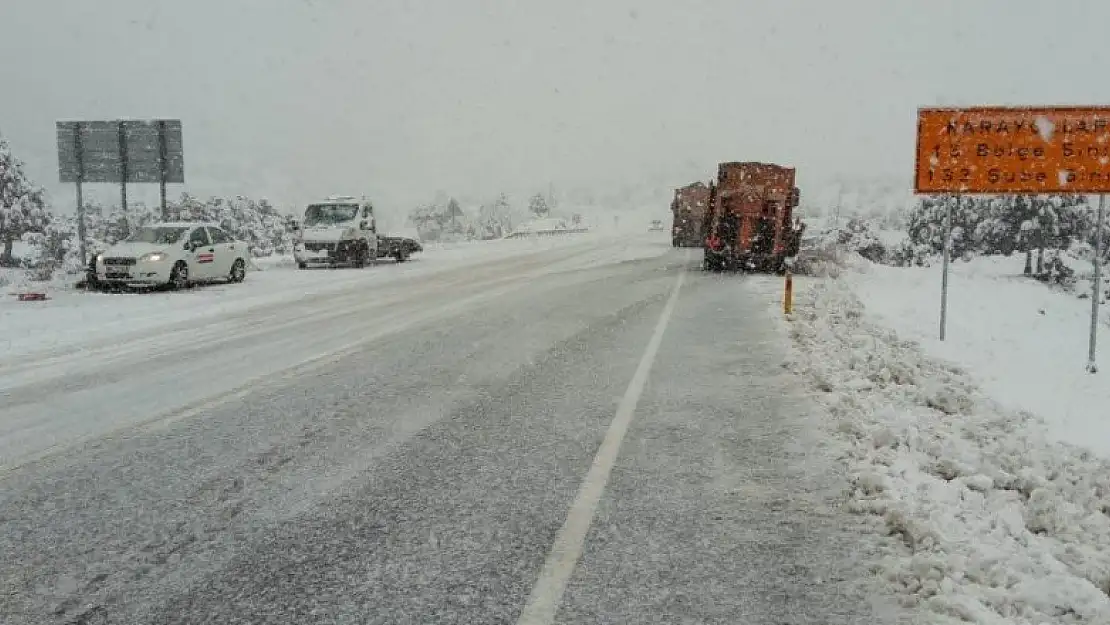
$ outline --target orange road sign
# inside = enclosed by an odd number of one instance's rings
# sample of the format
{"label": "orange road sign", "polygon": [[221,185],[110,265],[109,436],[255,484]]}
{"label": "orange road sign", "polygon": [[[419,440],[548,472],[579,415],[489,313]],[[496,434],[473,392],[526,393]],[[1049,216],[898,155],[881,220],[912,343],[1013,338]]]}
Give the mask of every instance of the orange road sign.
{"label": "orange road sign", "polygon": [[988,194],[993,193],[1110,193],[1110,107],[1055,107],[920,108],[918,114],[915,190],[919,194],[940,193]]}

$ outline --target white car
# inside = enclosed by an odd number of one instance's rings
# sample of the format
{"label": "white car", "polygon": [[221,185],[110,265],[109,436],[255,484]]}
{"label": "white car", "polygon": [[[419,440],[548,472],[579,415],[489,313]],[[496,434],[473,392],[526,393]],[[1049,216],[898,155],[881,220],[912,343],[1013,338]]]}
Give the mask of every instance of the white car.
{"label": "white car", "polygon": [[95,258],[96,282],[103,284],[161,286],[180,289],[195,283],[221,280],[236,283],[244,281],[249,252],[247,244],[234,239],[218,226],[200,223],[160,223],[139,227],[129,238],[110,247]]}

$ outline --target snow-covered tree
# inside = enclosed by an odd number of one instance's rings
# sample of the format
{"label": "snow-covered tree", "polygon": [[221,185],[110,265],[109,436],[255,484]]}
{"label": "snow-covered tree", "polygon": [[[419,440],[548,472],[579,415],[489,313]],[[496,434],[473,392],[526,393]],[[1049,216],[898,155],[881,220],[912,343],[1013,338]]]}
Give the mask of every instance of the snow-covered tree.
{"label": "snow-covered tree", "polygon": [[540,218],[547,216],[549,212],[547,201],[542,194],[537,193],[530,198],[529,203],[529,210],[535,217]]}
{"label": "snow-covered tree", "polygon": [[911,244],[918,246],[922,246],[934,253],[942,253],[944,246],[946,212],[951,211],[952,245],[951,252],[953,256],[961,256],[974,248],[974,241],[971,235],[977,226],[977,212],[968,201],[962,201],[957,209],[955,196],[927,196],[922,198],[909,216],[907,230]]}
{"label": "snow-covered tree", "polygon": [[15,158],[6,140],[0,136],[0,241],[2,245],[0,252],[0,266],[11,266],[14,262],[12,256],[14,243],[28,233],[43,233],[50,220],[50,216],[46,209],[43,189],[32,182],[25,173],[22,161]]}
{"label": "snow-covered tree", "polygon": [[500,238],[511,231],[515,220],[512,208],[505,193],[501,193],[494,201],[482,204],[479,211],[479,229],[481,233],[481,238]]}
{"label": "snow-covered tree", "polygon": [[465,216],[457,200],[453,197],[449,199],[446,208],[446,214],[448,218],[455,218]]}
{"label": "snow-covered tree", "polygon": [[265,199],[258,200],[241,195],[230,198],[211,197],[202,201],[184,192],[179,200],[171,204],[171,214],[184,221],[201,221],[217,224],[235,238],[247,243],[253,256],[267,256],[277,252],[286,253],[293,248],[293,218],[282,214]]}
{"label": "snow-covered tree", "polygon": [[431,203],[419,205],[409,213],[409,221],[416,227],[421,238],[427,241],[441,240],[445,235],[449,235],[453,238],[477,236],[477,227],[472,223],[458,201],[453,197],[448,197],[444,192],[440,191]]}
{"label": "snow-covered tree", "polygon": [[113,244],[129,237],[138,229],[143,226],[156,221],[159,215],[151,208],[141,203],[129,204],[125,210],[117,206],[111,208],[104,222],[104,231],[100,234],[108,244]]}
{"label": "snow-covered tree", "polygon": [[1066,248],[1090,230],[1090,212],[1083,197],[1072,195],[1049,195],[1045,196],[1013,195],[983,196],[963,196],[957,204],[954,196],[924,197],[911,212],[907,228],[912,246],[923,246],[936,254],[942,250],[945,207],[952,207],[952,252],[955,257],[973,253],[1009,255],[1017,251],[1025,252],[1027,273],[1043,273],[1046,255]]}

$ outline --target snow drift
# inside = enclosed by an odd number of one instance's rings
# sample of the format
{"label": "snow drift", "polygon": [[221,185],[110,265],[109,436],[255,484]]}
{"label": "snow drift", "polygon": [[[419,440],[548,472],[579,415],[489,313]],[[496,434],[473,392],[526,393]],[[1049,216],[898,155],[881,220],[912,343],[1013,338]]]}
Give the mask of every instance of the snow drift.
{"label": "snow drift", "polygon": [[794,345],[788,367],[808,379],[827,411],[830,445],[838,450],[854,475],[848,505],[854,512],[871,517],[876,531],[886,536],[884,557],[874,570],[907,606],[922,611],[932,623],[972,622],[989,624],[1110,623],[1110,463],[1084,449],[1052,441],[1040,420],[1026,412],[1007,410],[982,393],[963,370],[926,357],[918,345],[866,320],[862,303],[844,283],[836,280],[806,281],[799,286],[794,316],[788,322]]}

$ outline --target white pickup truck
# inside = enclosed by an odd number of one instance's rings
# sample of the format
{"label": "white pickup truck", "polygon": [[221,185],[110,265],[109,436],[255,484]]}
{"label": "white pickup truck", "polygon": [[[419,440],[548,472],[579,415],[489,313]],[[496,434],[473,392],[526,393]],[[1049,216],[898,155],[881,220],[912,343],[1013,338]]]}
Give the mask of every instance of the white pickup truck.
{"label": "white pickup truck", "polygon": [[378,257],[378,239],[373,206],[369,199],[350,196],[332,196],[323,201],[310,204],[305,210],[303,222],[299,226],[293,255],[300,269],[306,269],[310,265],[327,265],[348,264],[360,268],[375,261]]}

